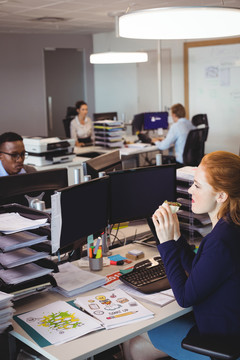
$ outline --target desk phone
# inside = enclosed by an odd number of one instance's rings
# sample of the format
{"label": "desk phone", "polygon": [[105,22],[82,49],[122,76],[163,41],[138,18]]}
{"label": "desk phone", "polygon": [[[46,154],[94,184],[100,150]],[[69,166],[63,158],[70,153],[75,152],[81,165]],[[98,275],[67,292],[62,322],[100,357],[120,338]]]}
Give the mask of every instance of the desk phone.
{"label": "desk phone", "polygon": [[122,275],[118,278],[126,284],[139,291],[148,294],[165,290],[171,288],[168,280],[166,274],[163,262],[160,256],[158,256],[139,262],[134,266],[132,271],[128,273]]}

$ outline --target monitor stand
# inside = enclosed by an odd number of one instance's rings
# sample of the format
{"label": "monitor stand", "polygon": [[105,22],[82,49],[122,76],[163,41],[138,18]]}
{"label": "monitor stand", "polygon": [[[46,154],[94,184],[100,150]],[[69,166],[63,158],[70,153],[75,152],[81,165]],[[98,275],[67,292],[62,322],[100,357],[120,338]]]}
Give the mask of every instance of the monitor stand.
{"label": "monitor stand", "polygon": [[151,218],[152,217],[147,217],[149,218],[146,218],[148,225],[153,235],[145,239],[141,240],[137,241],[139,240],[134,241],[134,243],[138,243],[139,244],[148,246],[153,247],[157,247],[158,239],[157,241],[157,236],[153,222]]}

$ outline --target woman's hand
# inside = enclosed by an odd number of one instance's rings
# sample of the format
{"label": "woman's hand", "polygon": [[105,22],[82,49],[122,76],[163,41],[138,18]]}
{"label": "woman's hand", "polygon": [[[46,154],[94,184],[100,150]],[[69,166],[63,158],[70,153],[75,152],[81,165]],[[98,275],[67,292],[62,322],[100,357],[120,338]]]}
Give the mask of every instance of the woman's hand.
{"label": "woman's hand", "polygon": [[155,227],[158,238],[161,244],[162,243],[171,240],[177,240],[180,236],[179,224],[177,216],[177,214],[172,214],[171,210],[168,204],[166,203],[165,203],[157,209],[153,215],[152,219]]}

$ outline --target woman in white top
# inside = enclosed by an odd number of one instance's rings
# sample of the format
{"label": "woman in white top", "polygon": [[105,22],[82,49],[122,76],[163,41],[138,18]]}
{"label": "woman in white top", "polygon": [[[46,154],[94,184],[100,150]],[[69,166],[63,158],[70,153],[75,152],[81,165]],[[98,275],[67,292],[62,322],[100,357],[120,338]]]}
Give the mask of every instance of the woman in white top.
{"label": "woman in white top", "polygon": [[76,110],[78,114],[71,122],[70,125],[70,130],[71,138],[75,139],[75,146],[81,147],[86,145],[87,144],[92,143],[93,139],[93,126],[92,121],[88,116],[87,118],[88,108],[88,104],[83,101],[78,101],[75,106],[76,106]]}

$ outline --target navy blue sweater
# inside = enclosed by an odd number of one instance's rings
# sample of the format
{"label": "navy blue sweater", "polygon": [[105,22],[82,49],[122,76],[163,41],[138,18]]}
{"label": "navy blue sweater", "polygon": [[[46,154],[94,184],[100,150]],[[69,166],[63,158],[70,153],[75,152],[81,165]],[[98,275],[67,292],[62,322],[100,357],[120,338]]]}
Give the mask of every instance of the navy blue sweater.
{"label": "navy blue sweater", "polygon": [[195,318],[200,333],[205,334],[234,335],[240,335],[240,226],[238,226],[220,219],[213,229],[201,242],[197,254],[195,254],[182,236],[177,241],[171,240],[159,245],[158,250],[164,262],[168,278],[178,304],[183,307],[188,307],[193,306]]}

